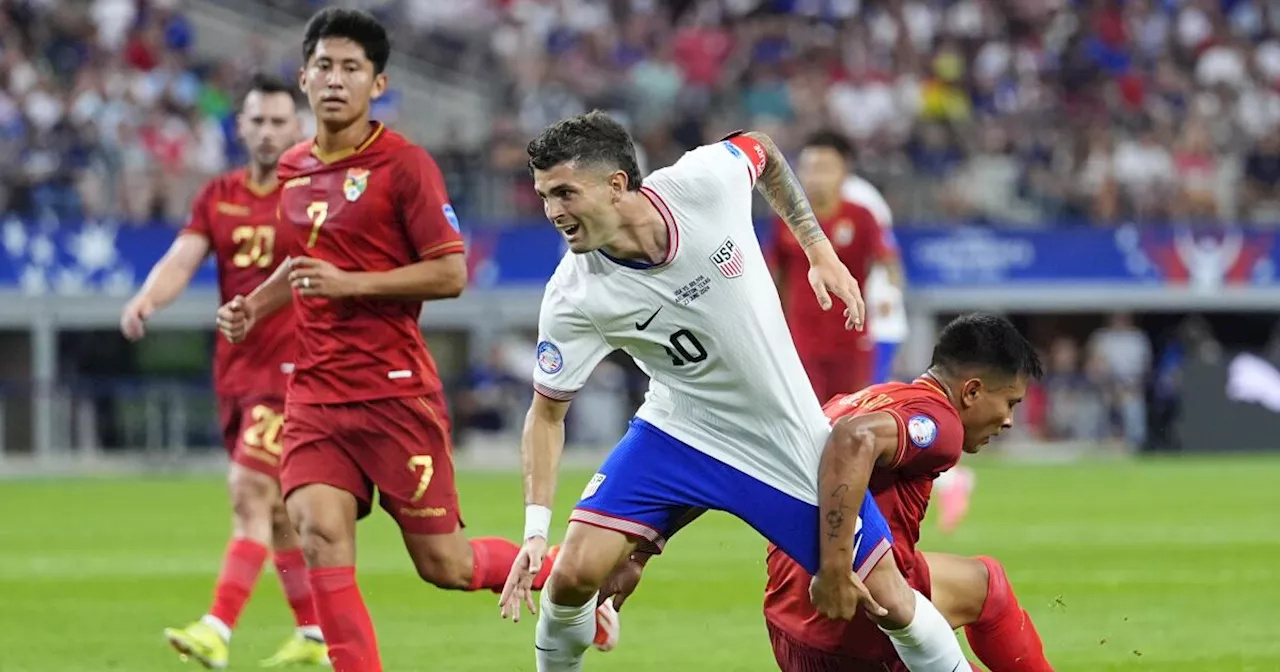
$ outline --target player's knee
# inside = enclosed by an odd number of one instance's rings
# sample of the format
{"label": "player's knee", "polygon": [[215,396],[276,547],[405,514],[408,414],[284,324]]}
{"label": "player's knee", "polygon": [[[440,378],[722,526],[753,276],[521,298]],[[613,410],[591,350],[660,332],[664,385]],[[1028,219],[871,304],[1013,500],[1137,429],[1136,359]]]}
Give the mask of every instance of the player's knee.
{"label": "player's knee", "polygon": [[297,542],[296,529],[288,515],[286,509],[281,502],[272,507],[271,518],[271,527],[274,547],[279,548],[293,546]]}
{"label": "player's knee", "polygon": [[471,583],[471,575],[473,571],[473,561],[469,553],[453,544],[433,543],[419,546],[413,554],[413,560],[419,577],[426,582],[440,588],[454,590],[465,590]]}
{"label": "player's knee", "polygon": [[902,575],[891,555],[886,555],[872,571],[865,584],[875,600],[888,612],[885,616],[875,619],[879,625],[891,629],[900,629],[910,624],[915,616],[915,606],[916,602],[915,591]]}
{"label": "player's knee", "polygon": [[249,537],[264,543],[268,540],[272,525],[272,513],[274,493],[273,485],[266,476],[245,470],[234,470],[229,478],[229,486],[236,536]]}
{"label": "player's knee", "polygon": [[554,602],[562,604],[576,604],[597,592],[613,567],[602,568],[602,563],[591,562],[587,556],[575,554],[568,556],[563,549],[555,561],[547,587],[550,592],[550,597]]}

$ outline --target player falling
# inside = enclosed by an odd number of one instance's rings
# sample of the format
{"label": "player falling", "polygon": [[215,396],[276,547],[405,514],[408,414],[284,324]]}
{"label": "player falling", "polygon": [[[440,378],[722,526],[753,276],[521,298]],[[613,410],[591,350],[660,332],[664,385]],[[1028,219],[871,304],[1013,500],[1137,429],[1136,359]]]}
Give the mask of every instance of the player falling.
{"label": "player falling", "polygon": [[[547,214],[571,248],[547,284],[540,316],[534,400],[527,417],[522,444],[527,511],[525,541],[501,600],[503,616],[518,616],[522,602],[533,608],[528,589],[543,564],[566,413],[571,399],[600,360],[615,348],[627,351],[651,378],[650,389],[630,428],[582,494],[542,599],[534,643],[540,671],[579,670],[594,634],[597,593],[608,574],[639,546],[659,550],[690,506],[723,510],[740,517],[814,571],[830,562],[843,563],[840,572],[822,574],[814,595],[839,602],[851,614],[859,603],[873,609],[912,670],[952,672],[964,659],[954,634],[932,604],[909,587],[892,562],[878,563],[892,544],[886,524],[866,490],[844,483],[840,492],[818,492],[819,461],[829,427],[801,366],[753,229],[751,205],[755,183],[804,247],[811,264],[807,279],[825,309],[833,291],[847,305],[848,328],[863,317],[857,285],[828,242],[784,157],[765,135],[749,132],[687,153],[675,164],[641,181],[629,133],[605,115],[597,112],[562,121],[547,129],[527,147],[535,184]],[[819,503],[842,495],[839,552],[819,552]]]}
{"label": "player falling", "polygon": [[[235,348],[219,339],[215,349],[214,376],[224,443],[231,461],[228,483],[233,513],[233,530],[208,614],[183,629],[165,629],[165,637],[182,655],[193,657],[209,669],[226,668],[231,635],[257,581],[270,547],[278,574],[297,623],[297,631],[264,666],[327,663],[326,650],[317,620],[303,555],[285,511],[279,486],[283,412],[287,377],[294,363],[293,311],[283,311],[262,322],[246,342]],[[282,152],[301,137],[292,86],[277,78],[257,74],[249,83],[237,119],[237,129],[251,156],[250,166],[213,179],[196,198],[189,221],[160,262],[153,268],[140,292],[126,305],[121,321],[121,332],[132,341],[143,337],[145,320],[178,297],[211,251],[216,259],[220,294],[224,301],[253,289],[273,273],[285,258],[293,231],[276,223],[278,195],[277,163]]]}
{"label": "player falling", "polygon": [[318,121],[317,137],[288,150],[281,159],[280,219],[296,232],[290,262],[246,298],[236,296],[218,310],[219,327],[229,340],[239,342],[269,316],[293,303],[297,322],[298,354],[287,397],[281,482],[289,515],[299,529],[317,609],[335,671],[378,672],[382,669],[373,626],[355,578],[355,523],[371,511],[376,489],[380,506],[395,520],[420,578],[444,589],[499,591],[519,550],[513,542],[497,538],[467,539],[463,534],[454,476],[449,421],[440,378],[418,326],[423,302],[459,296],[467,280],[463,241],[437,165],[424,150],[370,118],[370,102],[385,92],[390,48],[385,29],[369,13],[330,8],[315,15],[306,26],[300,82]]}
{"label": "player falling", "polygon": [[[953,628],[964,627],[973,652],[994,672],[1052,672],[1033,623],[1019,604],[1000,563],[990,557],[972,558],[920,551],[915,547],[935,476],[953,467],[963,452],[977,453],[989,439],[1012,426],[1012,408],[1024,397],[1028,380],[1040,376],[1042,366],[1034,349],[1008,321],[990,315],[969,315],[954,320],[940,333],[929,370],[913,382],[875,385],[854,394],[836,396],[823,410],[835,425],[830,438],[851,471],[869,472],[868,487],[888,521],[894,537],[894,555],[912,587],[931,597]],[[905,668],[887,639],[867,619],[833,620],[822,616],[810,601],[811,574],[772,544],[767,559],[769,579],[764,602],[764,615],[776,661],[783,672],[900,672]],[[619,610],[638,582],[650,554],[636,553],[611,582]],[[681,522],[690,522],[702,513],[694,509]]]}

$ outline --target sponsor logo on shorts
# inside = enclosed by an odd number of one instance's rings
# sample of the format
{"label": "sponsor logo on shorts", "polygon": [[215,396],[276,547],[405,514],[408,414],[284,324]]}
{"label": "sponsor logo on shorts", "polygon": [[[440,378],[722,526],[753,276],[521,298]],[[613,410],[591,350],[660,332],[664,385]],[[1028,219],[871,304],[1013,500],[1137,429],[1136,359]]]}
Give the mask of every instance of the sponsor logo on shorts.
{"label": "sponsor logo on shorts", "polygon": [[440,507],[426,507],[420,508],[400,507],[399,514],[404,516],[416,518],[436,518],[445,516],[448,512],[446,508]]}
{"label": "sponsor logo on shorts", "polygon": [[606,479],[606,475],[601,473],[596,473],[590,480],[582,492],[581,499],[587,499],[595,494]]}
{"label": "sponsor logo on shorts", "polygon": [[537,347],[537,363],[540,369],[545,373],[553,375],[559,372],[563,367],[563,357],[558,347],[549,341],[541,341]]}
{"label": "sponsor logo on shorts", "polygon": [[936,440],[937,434],[937,426],[935,421],[930,417],[923,415],[917,415],[911,417],[907,422],[907,432],[913,444],[920,448],[928,448]]}

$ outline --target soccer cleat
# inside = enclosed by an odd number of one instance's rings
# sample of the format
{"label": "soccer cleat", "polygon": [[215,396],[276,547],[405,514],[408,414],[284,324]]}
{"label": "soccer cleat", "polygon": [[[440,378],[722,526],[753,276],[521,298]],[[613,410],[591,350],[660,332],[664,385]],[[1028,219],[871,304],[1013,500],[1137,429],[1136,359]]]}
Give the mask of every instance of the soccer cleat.
{"label": "soccer cleat", "polygon": [[613,605],[613,598],[611,597],[598,606],[596,613],[596,633],[592,645],[598,650],[604,652],[610,651],[616,647],[620,636],[620,626],[619,615]]}
{"label": "soccer cleat", "polygon": [[968,512],[971,496],[976,480],[975,474],[969,468],[957,465],[939,476],[935,482],[938,491],[940,513],[939,520],[940,531],[946,534],[953,533]]}
{"label": "soccer cleat", "polygon": [[188,658],[193,658],[207,669],[226,669],[228,662],[229,651],[228,644],[213,627],[201,620],[182,628],[166,628],[163,633],[167,641],[182,657],[184,661]]}
{"label": "soccer cleat", "polygon": [[296,633],[287,640],[273,656],[260,662],[260,667],[283,667],[303,665],[314,665],[329,666],[330,662],[327,653],[327,647],[324,642],[304,636],[302,633]]}

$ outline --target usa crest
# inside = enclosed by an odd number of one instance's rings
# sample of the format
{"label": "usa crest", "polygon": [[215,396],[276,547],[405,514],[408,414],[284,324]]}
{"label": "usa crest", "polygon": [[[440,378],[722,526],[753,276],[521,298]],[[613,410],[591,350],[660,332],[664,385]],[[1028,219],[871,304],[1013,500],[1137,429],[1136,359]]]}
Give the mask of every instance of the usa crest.
{"label": "usa crest", "polygon": [[735,278],[741,276],[745,269],[745,258],[741,250],[731,238],[727,238],[710,257],[714,264],[725,278]]}
{"label": "usa crest", "polygon": [[355,203],[367,189],[370,173],[369,169],[359,168],[352,168],[347,171],[343,186],[343,192],[347,201]]}

